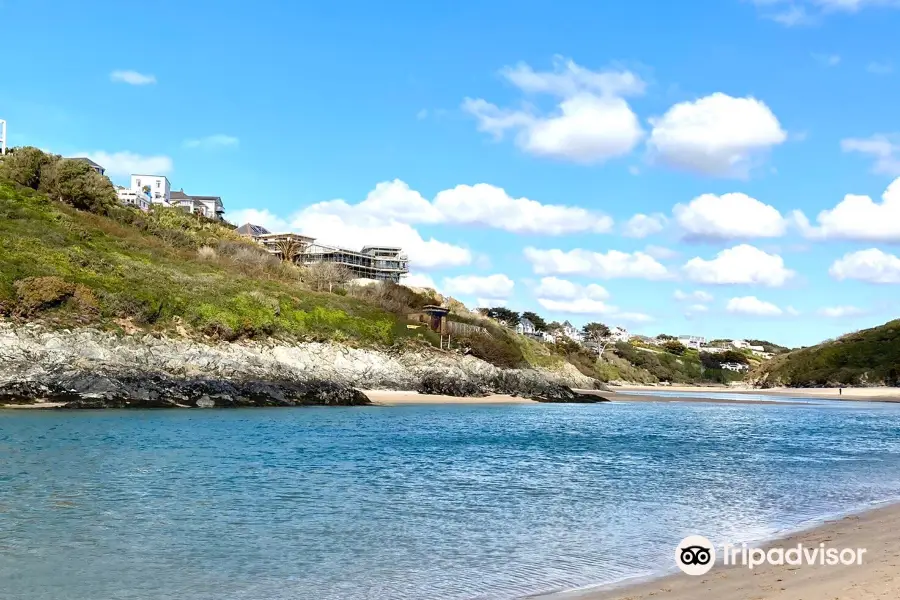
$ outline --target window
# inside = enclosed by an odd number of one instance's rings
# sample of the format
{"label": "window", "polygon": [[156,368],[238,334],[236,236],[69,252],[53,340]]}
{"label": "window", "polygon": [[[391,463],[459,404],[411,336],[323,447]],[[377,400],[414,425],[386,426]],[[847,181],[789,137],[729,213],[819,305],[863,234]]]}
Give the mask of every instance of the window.
{"label": "window", "polygon": [[141,185],[141,181],[140,179],[136,179],[136,183],[137,187],[140,187]]}
{"label": "window", "polygon": [[158,179],[156,182],[156,187],[160,189],[161,183]]}

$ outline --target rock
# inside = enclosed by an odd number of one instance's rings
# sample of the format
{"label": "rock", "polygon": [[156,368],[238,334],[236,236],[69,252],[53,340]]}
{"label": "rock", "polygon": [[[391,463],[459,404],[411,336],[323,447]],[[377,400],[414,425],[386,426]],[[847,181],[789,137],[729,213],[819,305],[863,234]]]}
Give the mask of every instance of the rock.
{"label": "rock", "polygon": [[436,372],[431,372],[423,376],[418,387],[418,391],[423,394],[436,395],[443,395],[457,397],[483,397],[489,394],[483,387],[476,383],[464,378],[448,376],[448,375]]}

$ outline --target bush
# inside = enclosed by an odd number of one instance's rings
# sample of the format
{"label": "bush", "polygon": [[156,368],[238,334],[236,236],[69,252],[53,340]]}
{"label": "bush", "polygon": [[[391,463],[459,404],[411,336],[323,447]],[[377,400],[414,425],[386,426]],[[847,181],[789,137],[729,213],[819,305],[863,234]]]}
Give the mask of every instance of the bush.
{"label": "bush", "polygon": [[209,261],[213,261],[217,259],[218,255],[215,249],[211,247],[207,246],[203,246],[199,248],[197,253],[200,260]]}
{"label": "bush", "polygon": [[60,159],[33,147],[20,147],[10,154],[0,159],[0,177],[21,185],[37,190],[41,182],[41,173],[44,166]]}
{"label": "bush", "polygon": [[28,316],[40,311],[60,305],[75,293],[75,285],[54,276],[47,277],[30,277],[14,283],[17,299],[17,313],[22,316]]}
{"label": "bush", "polygon": [[61,159],[44,164],[41,168],[39,189],[55,200],[68,204],[78,209],[105,215],[117,204],[117,196],[114,187],[109,179],[93,170],[87,163],[75,160]]}
{"label": "bush", "polygon": [[498,337],[486,334],[475,333],[455,337],[454,343],[461,347],[467,348],[469,353],[498,367],[515,368],[523,366],[525,361],[521,350],[515,342],[506,336]]}

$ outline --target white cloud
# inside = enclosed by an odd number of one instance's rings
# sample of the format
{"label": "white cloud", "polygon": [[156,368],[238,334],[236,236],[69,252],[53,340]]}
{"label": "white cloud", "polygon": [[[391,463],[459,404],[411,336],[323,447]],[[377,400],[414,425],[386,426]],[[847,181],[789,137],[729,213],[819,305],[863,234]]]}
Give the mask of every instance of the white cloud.
{"label": "white cloud", "polygon": [[667,222],[665,215],[655,213],[650,215],[644,214],[635,214],[625,225],[623,235],[635,238],[643,238],[657,233],[663,230]]}
{"label": "white cloud", "polygon": [[157,81],[155,76],[150,74],[145,74],[132,70],[115,70],[109,75],[112,82],[125,83],[131,85],[142,85],[155,84]]}
{"label": "white cloud", "polygon": [[486,298],[476,298],[476,305],[479,307],[486,307],[490,308],[495,307],[505,307],[509,303],[508,299]]}
{"label": "white cloud", "polygon": [[808,25],[818,23],[823,16],[835,13],[855,13],[866,7],[900,7],[900,1],[896,0],[752,0],[755,4],[761,7],[763,16],[789,27],[800,25]]}
{"label": "white cloud", "polygon": [[698,290],[691,292],[685,292],[679,289],[674,292],[673,297],[679,301],[690,301],[703,302],[707,303],[713,301],[714,297],[710,294],[702,290]]}
{"label": "white cloud", "polygon": [[676,251],[665,247],[653,245],[648,245],[644,250],[645,253],[658,260],[667,260],[676,257],[679,253]]}
{"label": "white cloud", "polygon": [[630,153],[642,138],[644,133],[637,117],[622,96],[644,93],[645,84],[638,76],[628,71],[592,71],[579,66],[571,60],[556,57],[553,72],[537,72],[524,63],[501,70],[501,75],[525,93],[554,95],[561,100],[553,114],[541,114],[531,107],[514,110],[501,108],[483,99],[466,98],[461,107],[476,118],[479,130],[492,134],[498,140],[508,131],[514,131],[516,144],[528,153],[586,164],[600,163],[612,158]]}
{"label": "white cloud", "polygon": [[426,274],[416,273],[411,273],[401,279],[401,284],[408,287],[415,288],[428,288],[438,290],[438,288],[432,277]]}
{"label": "white cloud", "polygon": [[863,310],[854,306],[846,305],[844,306],[824,307],[816,312],[821,316],[832,318],[839,318],[864,314]]}
{"label": "white cloud", "polygon": [[606,279],[619,278],[637,278],[655,280],[669,278],[669,272],[665,267],[649,255],[641,252],[628,253],[612,250],[604,254],[581,249],[566,251],[557,249],[543,250],[527,247],[524,251],[526,259],[530,262],[535,273],[542,275],[589,275]]}
{"label": "white cloud", "polygon": [[239,139],[233,136],[222,134],[216,134],[205,137],[185,140],[183,145],[187,148],[197,148],[210,149],[230,147],[237,147],[239,144]]}
{"label": "white cloud", "polygon": [[731,298],[727,304],[726,309],[729,313],[746,315],[761,316],[780,316],[785,313],[781,308],[769,302],[763,301],[754,296],[747,296]]}
{"label": "white cloud", "polygon": [[893,284],[900,283],[900,258],[894,255],[886,253],[878,249],[873,248],[865,250],[848,253],[834,262],[829,271],[832,276],[839,280],[851,279],[873,283],[886,284]]}
{"label": "white cloud", "polygon": [[388,218],[407,223],[479,225],[501,229],[515,233],[527,233],[553,235],[585,231],[600,233],[609,231],[613,225],[612,219],[604,214],[573,206],[545,204],[526,198],[512,198],[503,189],[489,184],[461,185],[438,192],[432,202],[400,180],[394,180],[377,184],[362,202],[352,205],[341,199],[313,204],[308,210],[325,214],[335,214],[356,217],[363,215],[379,219]]}
{"label": "white cloud", "polygon": [[787,221],[777,209],[743,193],[729,193],[719,196],[712,194],[704,194],[695,198],[688,205],[678,204],[672,209],[675,221],[688,239],[717,239],[721,240],[769,237],[777,237],[783,235],[787,228]]}
{"label": "white cloud", "polygon": [[866,69],[869,73],[877,75],[887,75],[893,73],[894,69],[892,64],[888,62],[881,62],[873,61],[867,65]]}
{"label": "white cloud", "polygon": [[814,53],[810,56],[822,65],[826,67],[834,67],[840,64],[841,60],[840,56],[836,54],[826,54]]}
{"label": "white cloud", "polygon": [[900,176],[900,137],[896,134],[876,134],[868,138],[849,138],[841,141],[841,147],[844,152],[858,152],[869,156],[875,160],[872,171],[877,174],[883,174],[891,176]]}
{"label": "white cloud", "polygon": [[562,279],[554,277],[545,277],[540,280],[539,284],[534,291],[535,296],[540,298],[559,299],[574,299],[580,296],[595,300],[604,300],[609,298],[609,294],[606,289],[597,284],[591,284],[584,286]]}
{"label": "white cloud", "polygon": [[506,298],[512,294],[515,284],[510,278],[503,274],[494,274],[487,276],[464,275],[455,277],[443,278],[442,289],[447,293],[468,296],[475,296],[493,298]]}
{"label": "white cloud", "polygon": [[688,306],[684,313],[687,315],[691,315],[700,313],[704,313],[708,311],[708,306],[701,304],[693,304]]}
{"label": "white cloud", "polygon": [[248,223],[261,226],[272,232],[282,232],[290,230],[290,223],[286,220],[276,215],[267,209],[237,209],[226,213],[226,217],[228,221],[238,226]]}
{"label": "white cloud", "polygon": [[649,120],[653,127],[648,144],[652,157],[669,166],[708,175],[730,177],[745,177],[770,148],[784,142],[788,138],[778,120],[766,104],[752,97],[734,98],[721,92],[692,101],[682,102],[671,107],[662,117]]}
{"label": "white cloud", "polygon": [[795,273],[785,267],[781,256],[767,253],[751,245],[743,244],[719,252],[714,259],[708,260],[696,257],[688,261],[683,268],[686,276],[693,281],[708,284],[754,284],[775,287],[783,286]]}
{"label": "white cloud", "polygon": [[560,300],[544,298],[538,298],[538,303],[544,308],[550,311],[561,313],[584,314],[609,315],[615,313],[616,307],[607,304],[600,300],[582,297],[566,300]]}
{"label": "white cloud", "polygon": [[821,211],[817,217],[818,226],[813,226],[802,212],[794,211],[794,218],[802,233],[807,237],[815,239],[843,239],[848,240],[894,242],[900,241],[900,177],[889,185],[882,196],[883,202],[879,204],[867,196],[849,194],[832,209]]}
{"label": "white cloud", "polygon": [[78,153],[79,156],[85,156],[104,167],[110,176],[129,176],[133,174],[166,175],[173,171],[173,162],[170,157],[161,155],[151,156],[145,156],[126,151],[111,153],[100,151]]}

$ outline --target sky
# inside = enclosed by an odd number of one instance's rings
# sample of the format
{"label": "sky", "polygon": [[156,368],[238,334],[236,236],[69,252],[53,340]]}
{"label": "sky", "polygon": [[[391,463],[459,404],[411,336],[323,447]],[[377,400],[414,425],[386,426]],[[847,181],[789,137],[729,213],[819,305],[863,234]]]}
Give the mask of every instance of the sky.
{"label": "sky", "polygon": [[500,305],[579,325],[596,320],[637,333],[766,339],[789,346],[809,345],[897,317],[900,276],[900,44],[900,0],[726,0],[598,2],[467,1],[444,3],[399,0],[387,2],[159,1],[149,5],[108,1],[0,0],[6,60],[0,73],[0,118],[8,122],[8,145],[32,145],[67,156],[89,156],[104,166],[115,183],[127,185],[130,173],[165,174],[175,190],[222,197],[228,220],[299,232],[341,246],[401,245],[412,261],[408,284],[429,286],[475,306]]}

